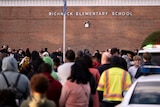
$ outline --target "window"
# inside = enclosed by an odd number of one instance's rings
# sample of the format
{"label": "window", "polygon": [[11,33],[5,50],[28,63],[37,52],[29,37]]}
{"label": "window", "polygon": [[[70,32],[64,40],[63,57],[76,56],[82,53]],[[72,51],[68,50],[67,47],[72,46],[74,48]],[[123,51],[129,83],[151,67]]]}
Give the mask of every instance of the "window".
{"label": "window", "polygon": [[137,83],[137,84],[131,98],[130,103],[131,104],[160,104],[160,82],[141,82]]}
{"label": "window", "polygon": [[[152,57],[151,62],[156,65],[160,65],[160,59],[159,61],[160,57],[160,52],[154,53],[150,52],[148,52],[152,54]],[[142,55],[143,53],[138,54],[142,57]],[[143,59],[142,62],[143,64]]]}

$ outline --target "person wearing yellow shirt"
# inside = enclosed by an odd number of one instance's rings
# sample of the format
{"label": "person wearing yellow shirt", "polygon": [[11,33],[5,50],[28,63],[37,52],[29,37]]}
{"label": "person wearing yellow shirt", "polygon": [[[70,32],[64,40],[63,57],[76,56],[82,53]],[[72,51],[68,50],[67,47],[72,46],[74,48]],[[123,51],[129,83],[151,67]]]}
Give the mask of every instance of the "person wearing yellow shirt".
{"label": "person wearing yellow shirt", "polygon": [[128,90],[131,84],[131,79],[129,73],[123,69],[122,68],[120,65],[121,61],[119,56],[112,56],[111,61],[111,68],[108,69],[103,72],[100,78],[100,80],[97,88],[99,95],[99,99],[101,103],[101,107],[113,107],[118,104],[123,100],[122,93],[124,90]]}

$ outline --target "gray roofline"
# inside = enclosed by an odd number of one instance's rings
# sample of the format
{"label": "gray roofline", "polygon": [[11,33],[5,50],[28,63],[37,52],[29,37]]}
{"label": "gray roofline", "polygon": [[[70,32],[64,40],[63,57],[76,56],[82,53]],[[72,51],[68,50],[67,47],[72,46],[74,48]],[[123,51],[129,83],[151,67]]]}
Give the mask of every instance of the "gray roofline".
{"label": "gray roofline", "polygon": [[[67,6],[160,6],[160,0],[77,0],[79,1],[75,0],[67,0]],[[63,0],[0,0],[0,6],[63,6]]]}

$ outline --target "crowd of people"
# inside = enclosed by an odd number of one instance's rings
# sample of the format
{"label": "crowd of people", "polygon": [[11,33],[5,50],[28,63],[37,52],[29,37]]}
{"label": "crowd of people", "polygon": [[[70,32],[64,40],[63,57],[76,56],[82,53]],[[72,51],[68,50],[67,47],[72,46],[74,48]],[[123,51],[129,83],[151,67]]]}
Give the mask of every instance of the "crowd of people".
{"label": "crowd of people", "polygon": [[[122,91],[128,90],[132,83],[141,75],[139,69],[142,63],[141,57],[136,54],[138,53],[132,54],[122,51],[117,48],[112,48],[102,52],[97,49],[93,55],[88,49],[80,50],[77,53],[73,50],[71,48],[66,51],[65,56],[65,62],[63,62],[63,54],[60,50],[51,53],[46,49],[39,51],[34,50],[31,53],[28,47],[25,52],[23,49],[15,50],[6,45],[3,45],[0,51],[0,72],[1,70],[0,79],[0,106],[19,107],[113,107],[118,104],[123,100]],[[17,88],[19,89],[22,94],[23,99],[17,103],[14,96],[8,92],[6,82],[3,75],[8,79],[8,83],[10,84],[15,82],[18,75],[20,75],[19,80],[17,84]],[[145,64],[150,64],[151,54],[145,53],[143,57]],[[7,103],[12,101],[14,103]],[[2,93],[9,93],[5,94]]]}

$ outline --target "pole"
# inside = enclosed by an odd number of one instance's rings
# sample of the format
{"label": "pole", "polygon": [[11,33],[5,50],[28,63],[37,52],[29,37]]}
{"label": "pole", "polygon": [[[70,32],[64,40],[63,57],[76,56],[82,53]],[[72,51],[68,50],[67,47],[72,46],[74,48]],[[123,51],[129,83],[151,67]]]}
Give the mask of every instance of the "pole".
{"label": "pole", "polygon": [[65,52],[66,48],[65,50],[66,46],[66,42],[65,44],[66,40],[66,14],[67,6],[66,8],[67,4],[67,0],[63,0],[64,4],[63,11],[63,62],[65,62]]}

